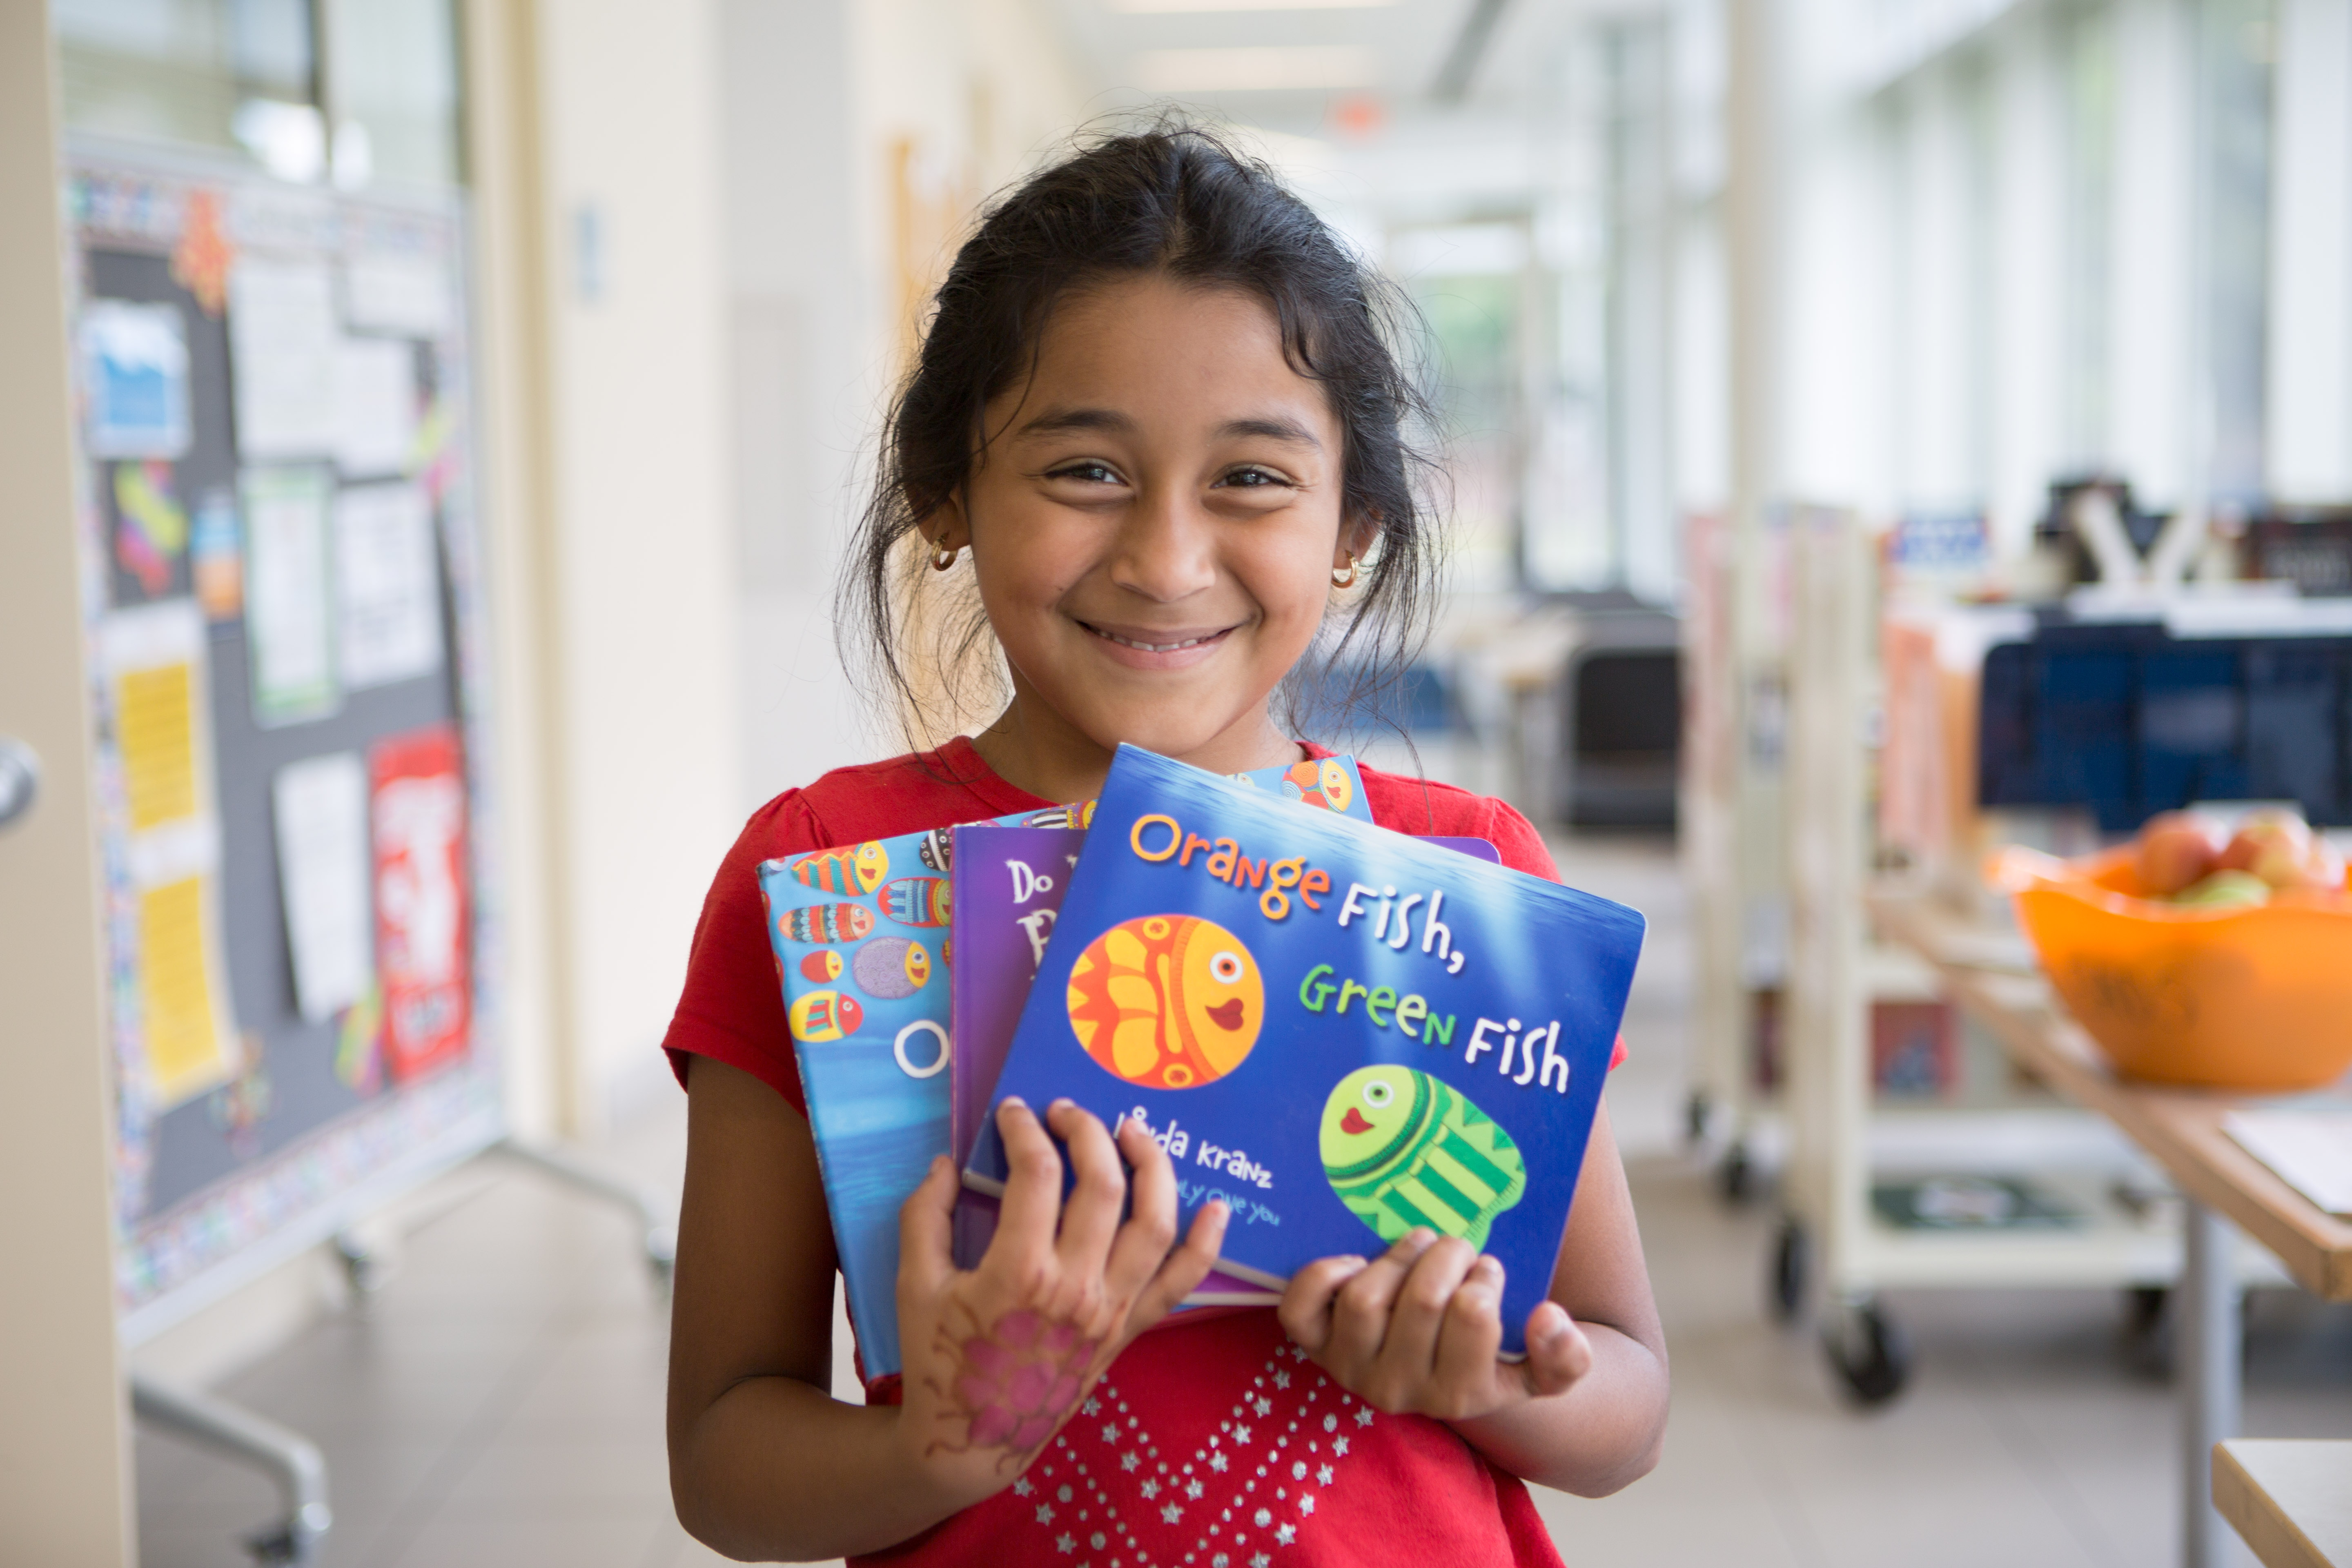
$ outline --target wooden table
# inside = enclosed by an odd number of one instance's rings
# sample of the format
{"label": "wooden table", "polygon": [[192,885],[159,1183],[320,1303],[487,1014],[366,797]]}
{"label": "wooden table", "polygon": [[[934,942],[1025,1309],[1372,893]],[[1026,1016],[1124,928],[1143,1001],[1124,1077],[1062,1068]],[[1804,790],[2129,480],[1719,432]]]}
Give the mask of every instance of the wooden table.
{"label": "wooden table", "polygon": [[2222,1442],[2214,1453],[2212,1502],[2268,1568],[2352,1568],[2352,1441],[2237,1440]]}
{"label": "wooden table", "polygon": [[1871,914],[1885,935],[1926,957],[1954,1002],[1995,1035],[2016,1062],[2063,1096],[2107,1118],[2168,1173],[2185,1197],[2185,1264],[2179,1289],[2184,1412],[2184,1563],[2188,1568],[2219,1568],[2227,1546],[2225,1521],[2208,1503],[2214,1447],[2237,1434],[2242,1345],[2238,1282],[2231,1263],[2232,1225],[2274,1254],[2298,1282],[2328,1301],[2352,1300],[2352,1224],[2323,1212],[2227,1135],[2222,1117],[2243,1100],[2229,1095],[2134,1083],[2116,1077],[2085,1035],[2059,1008],[2044,977],[2031,969],[2019,943],[1923,895],[1882,890],[1869,899]]}

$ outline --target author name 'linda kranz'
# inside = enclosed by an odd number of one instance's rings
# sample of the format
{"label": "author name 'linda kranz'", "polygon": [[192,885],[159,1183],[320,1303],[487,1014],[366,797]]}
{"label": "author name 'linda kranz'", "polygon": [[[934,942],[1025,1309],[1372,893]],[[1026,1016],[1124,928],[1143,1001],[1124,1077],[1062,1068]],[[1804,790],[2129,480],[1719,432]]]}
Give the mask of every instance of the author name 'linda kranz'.
{"label": "author name 'linda kranz'", "polygon": [[1179,1163],[1190,1159],[1192,1163],[1223,1173],[1234,1181],[1270,1191],[1274,1184],[1273,1171],[1255,1161],[1243,1150],[1227,1148],[1203,1139],[1195,1149],[1190,1133],[1173,1118],[1159,1128],[1152,1127],[1145,1109],[1138,1106],[1121,1116],[1113,1128],[1114,1136],[1129,1121],[1137,1124]]}

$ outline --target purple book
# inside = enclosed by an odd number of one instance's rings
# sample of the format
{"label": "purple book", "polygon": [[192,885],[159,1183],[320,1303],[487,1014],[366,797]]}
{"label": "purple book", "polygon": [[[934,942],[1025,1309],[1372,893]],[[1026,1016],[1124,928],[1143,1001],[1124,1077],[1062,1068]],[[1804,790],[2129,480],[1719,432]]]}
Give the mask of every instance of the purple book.
{"label": "purple book", "polygon": [[1414,836],[1422,837],[1422,841],[1452,849],[1494,865],[1503,864],[1499,849],[1488,840],[1475,837],[1443,836]]}

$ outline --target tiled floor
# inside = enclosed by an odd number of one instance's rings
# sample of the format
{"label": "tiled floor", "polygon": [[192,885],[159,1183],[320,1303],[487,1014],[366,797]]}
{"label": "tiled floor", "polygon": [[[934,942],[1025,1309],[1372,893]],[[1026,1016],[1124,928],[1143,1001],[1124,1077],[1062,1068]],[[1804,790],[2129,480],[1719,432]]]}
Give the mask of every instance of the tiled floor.
{"label": "tiled floor", "polygon": [[[409,1237],[401,1268],[367,1310],[330,1317],[282,1351],[224,1383],[219,1392],[310,1436],[326,1451],[335,1525],[321,1561],[337,1568],[467,1568],[471,1565],[650,1568],[719,1560],[688,1540],[670,1517],[661,1424],[667,1319],[626,1220],[533,1173],[485,1163],[478,1194]],[[142,1560],[147,1568],[223,1568],[244,1563],[235,1539],[273,1515],[275,1499],[258,1478],[177,1443],[142,1433],[138,1444]],[[612,1152],[630,1164],[677,1171],[683,1125],[674,1117],[645,1129]]]}
{"label": "tiled floor", "polygon": [[[1671,1145],[1681,1097],[1687,963],[1678,886],[1664,851],[1641,840],[1600,840],[1562,847],[1569,879],[1643,907],[1654,926],[1626,1030],[1635,1054],[1611,1088],[1612,1112],[1633,1155],[1635,1193],[1675,1360],[1675,1412],[1666,1460],[1654,1476],[1611,1500],[1538,1496],[1570,1563],[1897,1568],[1949,1564],[2114,1568],[2173,1560],[2175,1405],[2150,1352],[2124,1339],[2116,1299],[2095,1292],[1917,1294],[1891,1302],[1920,1347],[1913,1386],[1889,1409],[1861,1415],[1841,1404],[1810,1336],[1767,1323],[1759,1308],[1773,1219],[1768,1205],[1727,1211]],[[665,1321],[622,1216],[528,1173],[486,1165],[455,1179],[474,1194],[410,1237],[402,1269],[369,1310],[332,1317],[220,1391],[312,1436],[327,1451],[337,1524],[322,1561],[331,1568],[663,1568],[719,1560],[684,1536],[669,1514],[660,1429]],[[2251,1314],[2246,1430],[2263,1435],[2352,1436],[2352,1313],[2285,1292],[2257,1295]],[[237,1535],[271,1518],[275,1500],[258,1479],[170,1441],[142,1436],[138,1444],[142,1549],[146,1568],[236,1568]],[[654,1117],[605,1153],[621,1165],[674,1184],[681,1156],[682,1118]]]}

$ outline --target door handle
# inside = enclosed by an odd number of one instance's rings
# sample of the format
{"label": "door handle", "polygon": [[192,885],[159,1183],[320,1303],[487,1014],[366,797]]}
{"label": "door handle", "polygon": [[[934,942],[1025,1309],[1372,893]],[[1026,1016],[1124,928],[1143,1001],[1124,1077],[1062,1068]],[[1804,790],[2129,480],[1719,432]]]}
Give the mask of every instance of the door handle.
{"label": "door handle", "polygon": [[0,736],[0,830],[14,826],[30,812],[37,794],[40,775],[38,756],[26,744],[11,737]]}

